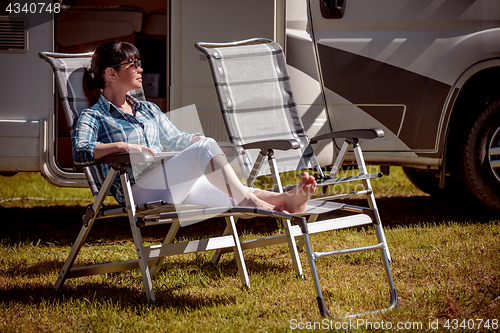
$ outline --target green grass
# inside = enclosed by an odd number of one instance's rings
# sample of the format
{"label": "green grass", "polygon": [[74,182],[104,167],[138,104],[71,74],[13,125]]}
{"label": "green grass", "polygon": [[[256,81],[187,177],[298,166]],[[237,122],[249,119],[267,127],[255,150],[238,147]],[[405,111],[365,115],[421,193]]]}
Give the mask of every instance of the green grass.
{"label": "green grass", "polygon": [[[10,177],[4,177],[0,176],[0,207],[20,207],[66,205],[87,205],[93,201],[89,188],[73,188],[57,187],[50,184],[38,173],[20,173]],[[392,166],[390,175],[376,180],[372,181],[376,188],[376,197],[412,196],[417,195],[421,196],[425,194],[413,186],[405,176],[401,168]],[[329,194],[335,194],[341,190],[349,192],[354,191],[360,186],[361,182],[351,182],[331,188]],[[262,176],[256,181],[255,186],[259,188],[268,188],[272,186],[272,178],[269,176]],[[284,185],[295,184],[300,180],[300,172],[291,172],[285,176]],[[354,174],[354,170],[340,171],[340,176],[350,176]],[[368,166],[368,172],[374,173],[379,171],[379,166]],[[106,204],[115,204],[114,199],[108,198]]]}
{"label": "green grass", "polygon": [[[348,331],[366,331],[369,325],[392,324],[394,329],[378,330],[395,332],[398,321],[412,328],[404,331],[432,331],[428,326],[437,322],[441,331],[450,331],[444,326],[457,324],[458,331],[467,331],[459,327],[463,320],[474,320],[475,327],[489,319],[490,331],[495,331],[492,320],[500,320],[500,225],[497,213],[478,210],[476,206],[452,208],[418,192],[405,177],[400,168],[391,168],[391,175],[372,182],[377,196],[393,261],[391,265],[401,306],[400,310],[372,316],[361,316],[358,329],[352,329],[348,321],[324,321],[318,314],[312,279],[300,280],[295,277],[286,244],[244,252],[252,289],[242,289],[233,255],[224,255],[217,266],[210,263],[211,253],[195,254],[167,258],[164,266],[153,282],[157,301],[152,304],[145,299],[140,273],[136,271],[67,280],[61,291],[54,291],[52,287],[80,227],[81,216],[90,199],[89,190],[51,187],[37,174],[24,174],[0,178],[0,210],[3,227],[0,231],[0,332],[7,332],[217,332],[262,332],[327,331],[320,328],[345,326]],[[324,294],[331,312],[339,315],[386,306],[389,298],[382,267],[377,251],[318,259],[318,265]],[[77,265],[133,258],[133,248],[126,224],[108,220],[99,220],[77,260]],[[312,236],[313,246],[331,249],[354,243],[361,246],[374,243],[374,231],[370,228],[347,230]],[[245,239],[281,232],[276,223],[265,226],[254,221],[241,221],[238,228]],[[188,228],[180,237],[191,239],[199,234],[222,232],[221,223],[202,222],[199,227]],[[148,242],[158,242],[161,235],[153,232],[146,235]],[[309,268],[305,253],[300,253],[304,270],[309,276]],[[299,324],[310,328],[316,326],[316,330],[301,330]]]}

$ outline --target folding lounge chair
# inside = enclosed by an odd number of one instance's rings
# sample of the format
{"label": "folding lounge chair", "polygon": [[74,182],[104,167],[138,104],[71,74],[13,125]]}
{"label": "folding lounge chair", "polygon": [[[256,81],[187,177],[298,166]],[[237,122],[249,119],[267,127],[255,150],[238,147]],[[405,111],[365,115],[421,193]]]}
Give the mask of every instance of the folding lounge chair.
{"label": "folding lounge chair", "polygon": [[[357,129],[331,133],[308,139],[294,101],[286,63],[283,52],[279,44],[268,39],[251,39],[232,43],[196,43],[196,48],[206,55],[209,61],[223,117],[231,143],[243,147],[246,153],[237,157],[248,185],[252,186],[257,176],[271,173],[275,186],[274,190],[281,192],[289,190],[291,186],[283,188],[278,172],[315,168],[319,186],[325,186],[347,181],[363,180],[364,190],[342,195],[367,195],[369,207],[359,207],[323,201],[332,197],[309,201],[307,210],[311,209],[308,222],[300,227],[292,225],[291,221],[283,221],[286,234],[241,242],[242,250],[286,242],[288,243],[296,273],[302,276],[302,270],[297,251],[296,240],[300,240],[299,249],[305,243],[314,278],[320,311],[324,315],[330,315],[324,302],[314,260],[324,256],[378,249],[381,253],[390,289],[390,306],[381,312],[398,306],[397,296],[389,264],[390,257],[382,226],[370,182],[371,178],[380,177],[382,173],[368,174],[359,143],[359,139],[373,139],[384,136],[384,132],[379,129]],[[374,225],[379,243],[371,246],[324,252],[313,252],[309,240],[309,234],[364,225]],[[345,138],[331,172],[325,176],[318,163],[311,145],[319,140]],[[359,170],[359,176],[336,178],[350,145],[352,145]],[[350,216],[316,222],[319,214],[320,206],[325,212],[337,209],[357,213]],[[217,261],[220,255],[229,250],[218,250],[212,261]],[[268,161],[268,165],[263,163],[265,157]],[[231,231],[226,228],[225,235]],[[312,205],[317,211],[313,212]]]}
{"label": "folding lounge chair", "polygon": [[[211,208],[188,205],[171,205],[162,201],[136,204],[132,195],[128,169],[132,162],[143,163],[150,162],[154,159],[168,159],[176,153],[160,153],[154,157],[141,154],[130,156],[126,153],[107,156],[87,165],[83,169],[96,202],[87,207],[83,220],[83,226],[63,267],[55,284],[55,289],[59,289],[68,278],[116,272],[132,269],[140,269],[147,298],[155,301],[151,276],[158,271],[164,256],[228,248],[234,251],[242,285],[250,286],[248,276],[242,255],[234,218],[245,217],[265,216],[278,218],[288,215],[280,213],[246,207],[225,207]],[[95,220],[101,218],[119,217],[120,216],[128,217],[137,254],[137,259],[127,261],[79,267],[72,267]],[[50,64],[54,71],[59,92],[70,129],[82,111],[87,105],[82,86],[83,68],[89,65],[92,53],[78,54],[61,54],[49,52],[43,52],[38,55]],[[207,219],[207,217],[225,217],[228,232],[224,236],[179,243],[172,243],[179,228]],[[162,245],[144,246],[141,236],[141,228],[163,224],[172,224],[164,240]],[[113,180],[119,175],[125,194],[125,206],[118,208],[104,209],[103,204]],[[103,181],[96,167],[100,163],[112,163],[112,169]],[[223,147],[226,153],[242,153],[239,147]],[[135,97],[143,99],[142,89],[132,92]]]}

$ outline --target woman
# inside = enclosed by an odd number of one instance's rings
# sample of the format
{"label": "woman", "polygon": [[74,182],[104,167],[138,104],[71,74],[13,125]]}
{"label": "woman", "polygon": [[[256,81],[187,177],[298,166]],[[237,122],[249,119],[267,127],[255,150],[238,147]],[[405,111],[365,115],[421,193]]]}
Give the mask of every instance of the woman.
{"label": "woman", "polygon": [[[290,212],[303,212],[307,201],[314,191],[317,185],[313,177],[304,172],[298,186],[284,194],[268,192],[243,186],[220,148],[215,141],[200,134],[188,134],[177,129],[159,109],[154,103],[139,101],[127,95],[128,91],[142,87],[142,70],[139,51],[131,44],[123,42],[110,42],[101,45],[95,50],[90,67],[84,71],[83,87],[90,107],[82,112],[73,130],[73,156],[76,163],[89,162],[110,154],[129,152],[144,152],[155,154],[166,148],[181,152],[164,164],[160,164],[152,170],[140,175],[134,173],[132,189],[135,201],[139,203],[161,200],[175,204],[190,204],[208,206],[248,206],[271,210],[282,210]],[[124,204],[124,198],[119,179],[115,179],[111,190],[118,202]],[[99,165],[101,173],[104,177],[109,171],[110,165]]]}

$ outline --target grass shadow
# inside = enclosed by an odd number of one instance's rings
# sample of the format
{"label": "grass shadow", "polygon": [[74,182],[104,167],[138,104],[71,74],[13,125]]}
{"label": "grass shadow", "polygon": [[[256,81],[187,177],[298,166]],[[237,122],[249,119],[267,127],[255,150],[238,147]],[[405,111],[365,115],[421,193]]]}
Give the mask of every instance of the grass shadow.
{"label": "grass shadow", "polygon": [[38,262],[35,264],[26,265],[22,265],[22,267],[11,267],[7,269],[2,269],[1,272],[2,276],[6,278],[23,277],[35,278],[45,275],[49,272],[54,271],[59,271],[64,264],[64,260],[44,260]]}
{"label": "grass shadow", "polygon": [[77,287],[70,287],[66,286],[59,290],[55,290],[52,285],[35,286],[27,285],[5,289],[0,289],[0,298],[5,302],[10,302],[16,304],[38,304],[45,303],[56,304],[71,303],[77,300],[92,303],[98,302],[103,303],[110,301],[118,307],[125,310],[137,309],[154,304],[155,308],[174,308],[180,311],[190,311],[194,309],[200,309],[217,305],[236,304],[236,296],[224,294],[222,291],[218,294],[210,295],[199,295],[188,292],[180,292],[177,286],[166,288],[163,286],[155,288],[155,295],[157,299],[154,303],[148,300],[145,295],[142,286],[139,291],[135,288],[123,287],[118,287],[110,284],[90,283],[79,284]]}
{"label": "grass shadow", "polygon": [[[10,244],[30,242],[53,243],[67,245],[74,242],[82,225],[82,217],[86,208],[79,206],[52,206],[50,207],[16,208],[0,207],[0,215],[5,222],[0,230],[0,240]],[[486,208],[474,202],[463,203],[444,200],[439,200],[429,196],[415,196],[413,197],[396,197],[378,198],[377,203],[381,216],[382,221],[385,227],[447,222],[466,223],[486,223],[490,221],[500,219],[500,213]],[[124,217],[113,219],[101,219],[96,221],[87,240],[90,243],[106,241],[130,241],[132,237],[130,229]],[[180,238],[194,238],[222,234],[226,224],[223,217],[204,221],[180,229],[177,235]],[[279,224],[274,219],[262,218],[260,219],[239,219],[238,224],[238,230],[240,234],[250,233],[267,234],[274,232],[279,229]],[[144,239],[160,241],[162,236],[168,232],[169,226],[165,225],[142,229]],[[342,202],[366,207],[366,199],[349,199]],[[335,213],[324,214],[324,218],[335,216]]]}
{"label": "grass shadow", "polygon": [[[190,285],[179,279],[172,272],[187,272],[194,274],[201,274],[200,279],[217,284],[228,277],[235,280],[239,285],[238,271],[234,261],[226,260],[215,266],[208,261],[196,258],[195,260],[167,262],[158,274],[152,281],[157,300],[153,303],[147,300],[139,271],[135,270],[124,272],[110,273],[100,282],[95,282],[85,277],[74,283],[69,279],[58,291],[53,288],[56,278],[49,277],[60,270],[64,263],[60,260],[46,260],[30,265],[2,270],[2,276],[8,279],[12,278],[19,281],[7,288],[0,288],[0,299],[4,302],[10,302],[16,304],[36,304],[47,303],[52,304],[79,301],[92,303],[96,300],[102,303],[109,301],[123,309],[137,308],[154,304],[155,308],[174,308],[180,311],[188,311],[205,308],[208,306],[232,304],[236,302],[236,296],[227,294],[223,289],[212,289],[210,294],[205,293],[199,294],[190,291]],[[123,286],[124,273],[128,282]]]}
{"label": "grass shadow", "polygon": [[[437,199],[431,196],[416,196],[412,197],[396,197],[380,198],[376,200],[384,227],[397,226],[404,226],[415,225],[425,223],[434,223],[439,224],[444,222],[467,223],[487,223],[491,221],[500,219],[500,212],[491,210],[480,204],[474,201],[464,201],[442,198],[444,199]],[[353,200],[354,204],[364,205],[364,200]]]}

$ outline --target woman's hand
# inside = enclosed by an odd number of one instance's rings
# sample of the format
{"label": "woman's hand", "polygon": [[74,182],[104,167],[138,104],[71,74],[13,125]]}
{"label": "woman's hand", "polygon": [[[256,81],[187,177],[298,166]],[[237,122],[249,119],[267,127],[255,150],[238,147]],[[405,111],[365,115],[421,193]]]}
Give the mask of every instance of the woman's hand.
{"label": "woman's hand", "polygon": [[156,155],[156,152],[150,148],[145,146],[134,144],[129,144],[125,143],[127,151],[128,152],[144,152],[149,153],[153,155]]}
{"label": "woman's hand", "polygon": [[94,159],[98,159],[105,156],[118,153],[141,152],[147,152],[155,156],[156,152],[150,148],[145,146],[135,144],[131,144],[123,142],[115,142],[113,143],[99,144],[95,147],[93,151]]}

